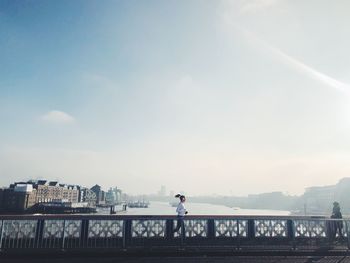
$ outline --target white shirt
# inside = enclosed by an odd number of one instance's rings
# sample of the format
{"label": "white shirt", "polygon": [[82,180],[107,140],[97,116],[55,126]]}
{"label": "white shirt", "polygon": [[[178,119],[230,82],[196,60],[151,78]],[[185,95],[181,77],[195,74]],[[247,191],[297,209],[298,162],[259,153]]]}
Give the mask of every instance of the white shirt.
{"label": "white shirt", "polygon": [[177,207],[176,211],[179,217],[180,216],[184,216],[186,212],[186,209],[184,203],[180,202]]}

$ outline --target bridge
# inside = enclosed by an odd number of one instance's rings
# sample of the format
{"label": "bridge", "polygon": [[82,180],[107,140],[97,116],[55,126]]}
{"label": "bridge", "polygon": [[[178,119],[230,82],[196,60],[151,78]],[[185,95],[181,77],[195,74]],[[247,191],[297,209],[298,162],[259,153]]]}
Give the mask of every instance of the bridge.
{"label": "bridge", "polygon": [[[43,257],[43,255],[60,257],[78,255],[103,255],[106,259],[107,255],[121,257],[161,257],[169,257],[180,256],[185,257],[222,256],[253,257],[260,256],[260,261],[265,257],[340,257],[343,263],[350,251],[350,219],[339,220],[319,217],[263,216],[187,216],[184,221],[184,228],[180,229],[179,233],[172,233],[177,221],[175,216],[145,216],[111,215],[5,215],[0,217],[0,258],[7,258],[30,255]],[[342,224],[342,237],[335,233],[335,224]]]}

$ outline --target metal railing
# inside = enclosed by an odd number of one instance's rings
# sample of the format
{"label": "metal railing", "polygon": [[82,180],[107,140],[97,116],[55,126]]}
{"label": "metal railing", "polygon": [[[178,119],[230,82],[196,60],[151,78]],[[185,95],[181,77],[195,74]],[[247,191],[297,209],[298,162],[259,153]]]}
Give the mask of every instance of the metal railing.
{"label": "metal railing", "polygon": [[0,216],[0,250],[27,249],[33,250],[44,249],[48,250],[101,249],[113,249],[117,250],[134,249],[143,249],[151,247],[165,248],[192,247],[200,248],[221,249],[226,248],[238,250],[295,250],[299,249],[312,250],[330,247],[337,249],[348,250],[350,246],[350,219],[338,220],[325,218],[274,216],[187,216],[184,221],[184,227],[177,232],[173,233],[178,219],[174,216],[157,216],[97,215],[26,215],[22,216]]}

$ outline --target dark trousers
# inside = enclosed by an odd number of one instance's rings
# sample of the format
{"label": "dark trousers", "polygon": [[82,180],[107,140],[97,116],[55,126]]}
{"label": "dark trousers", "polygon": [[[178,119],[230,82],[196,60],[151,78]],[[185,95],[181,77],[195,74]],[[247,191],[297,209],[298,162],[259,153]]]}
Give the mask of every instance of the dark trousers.
{"label": "dark trousers", "polygon": [[335,221],[337,222],[333,222],[334,227],[333,240],[336,236],[337,232],[339,233],[339,238],[343,238],[342,227],[343,229],[343,222],[341,221]]}
{"label": "dark trousers", "polygon": [[180,227],[183,231],[184,229],[184,216],[178,216],[177,219],[177,224],[175,230],[174,228],[174,232],[178,232],[180,229]]}
{"label": "dark trousers", "polygon": [[342,232],[343,226],[343,222],[341,221],[330,221],[328,225],[328,229],[330,234],[330,239],[333,240],[336,238],[337,232],[339,238],[343,238],[344,237]]}

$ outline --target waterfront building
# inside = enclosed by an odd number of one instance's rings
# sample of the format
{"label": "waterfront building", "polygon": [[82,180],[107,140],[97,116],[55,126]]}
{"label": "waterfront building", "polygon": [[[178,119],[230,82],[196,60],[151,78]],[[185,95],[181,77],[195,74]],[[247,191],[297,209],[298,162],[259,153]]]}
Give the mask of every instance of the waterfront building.
{"label": "waterfront building", "polygon": [[112,205],[116,204],[116,198],[117,200],[116,194],[113,189],[114,188],[110,188],[106,194],[106,204]]}
{"label": "waterfront building", "polygon": [[97,198],[95,193],[90,189],[83,187],[80,190],[80,202],[84,202],[87,203],[89,207],[95,207],[97,202]]}
{"label": "waterfront building", "polygon": [[4,189],[5,190],[4,188],[0,188],[0,212],[4,209],[3,206]]}
{"label": "waterfront building", "polygon": [[99,205],[104,205],[105,203],[105,197],[106,199],[105,193],[102,189],[101,186],[100,186],[96,184],[97,185],[94,185],[91,189],[96,195],[96,204]]}
{"label": "waterfront building", "polygon": [[350,213],[350,198],[349,194],[350,188],[350,178],[348,177],[340,180],[337,184],[333,185],[306,188],[306,190],[302,198],[304,205],[304,213],[309,214],[317,213],[328,214],[331,212],[332,204],[335,200],[339,202],[343,212]]}
{"label": "waterfront building", "polygon": [[122,199],[122,190],[117,188],[117,187],[112,188],[112,186],[106,193],[106,204],[116,204],[121,203]]}
{"label": "waterfront building", "polygon": [[39,180],[37,181],[30,181],[35,189],[37,189],[36,202],[37,203],[45,202],[49,202],[57,200],[62,199],[62,188],[56,183],[58,182],[49,182],[46,180]]}
{"label": "waterfront building", "polygon": [[122,190],[116,187],[114,187],[113,190],[115,192],[116,198],[116,203],[121,203],[122,201]]}
{"label": "waterfront building", "polygon": [[83,200],[79,199],[81,194],[79,186],[73,185],[60,184],[56,181],[39,180],[35,181],[31,180],[27,182],[16,182],[11,184],[9,188],[0,189],[0,210],[11,212],[23,212],[40,203],[65,203],[76,204],[83,201],[89,205],[95,206],[96,202],[96,197],[93,192],[89,189]]}
{"label": "waterfront building", "polygon": [[316,213],[317,214],[321,213],[325,214],[329,213],[329,207],[335,200],[336,185],[331,185],[330,186],[316,187],[312,187],[306,188],[305,192],[303,196],[304,204],[304,213],[307,214],[312,214]]}
{"label": "waterfront building", "polygon": [[18,212],[21,213],[35,205],[36,201],[36,189],[32,189],[32,185],[28,184],[19,184],[11,188],[0,189],[0,211]]}
{"label": "waterfront building", "polygon": [[79,202],[79,191],[77,187],[70,185],[60,184],[56,181],[51,182],[44,180],[39,180],[37,181],[28,181],[27,183],[32,184],[33,188],[37,190],[36,199],[36,203],[49,202]]}
{"label": "waterfront building", "polygon": [[78,186],[70,185],[65,185],[63,188],[62,196],[62,200],[66,202],[77,203],[79,202],[79,191],[77,187]]}

